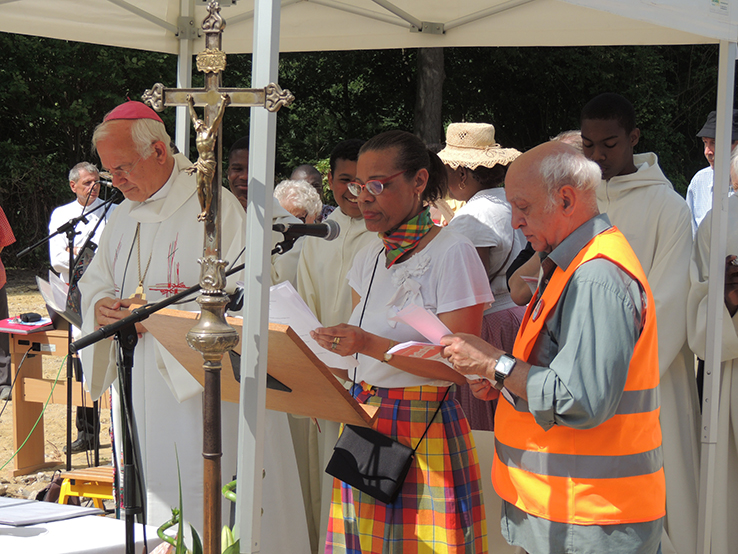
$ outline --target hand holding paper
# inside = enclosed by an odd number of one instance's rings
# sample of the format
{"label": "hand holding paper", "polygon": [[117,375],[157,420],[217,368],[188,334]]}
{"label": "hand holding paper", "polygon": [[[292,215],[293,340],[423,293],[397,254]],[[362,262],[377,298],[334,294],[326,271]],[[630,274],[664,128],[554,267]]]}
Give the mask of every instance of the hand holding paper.
{"label": "hand holding paper", "polygon": [[[391,349],[389,353],[396,355],[420,358],[442,362],[449,366],[454,367],[453,362],[443,356],[444,348],[441,338],[453,334],[437,316],[425,308],[414,304],[410,304],[398,312],[392,319],[409,325],[429,340],[433,344],[422,343],[413,341],[400,344]],[[489,378],[482,375],[469,374],[464,376],[470,381],[482,379],[492,382]]]}
{"label": "hand holding paper", "polygon": [[287,281],[271,287],[270,292],[269,322],[289,325],[321,361],[329,367],[348,370],[353,369],[358,364],[353,357],[345,356],[340,356],[330,350],[323,349],[311,336],[311,331],[322,326],[304,301],[289,282]]}
{"label": "hand holding paper", "polygon": [[485,379],[493,383],[494,367],[490,365],[492,360],[496,359],[503,353],[479,337],[472,335],[460,333],[446,337],[440,342],[445,346],[445,354],[458,372],[464,374],[468,380]]}

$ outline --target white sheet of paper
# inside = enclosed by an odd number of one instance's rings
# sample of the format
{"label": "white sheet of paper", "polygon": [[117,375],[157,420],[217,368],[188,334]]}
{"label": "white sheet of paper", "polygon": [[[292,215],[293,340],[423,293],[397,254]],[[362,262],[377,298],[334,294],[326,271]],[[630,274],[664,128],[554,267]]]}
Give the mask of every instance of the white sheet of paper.
{"label": "white sheet of paper", "polygon": [[310,331],[322,326],[310,309],[288,280],[271,287],[270,292],[269,321],[275,323],[289,325],[298,335],[318,358],[329,367],[348,370],[353,369],[358,364],[354,356],[340,356],[329,350],[322,348],[310,335]]}
{"label": "white sheet of paper", "polygon": [[37,285],[44,301],[56,311],[62,313],[66,304],[66,298],[68,291],[68,285],[57,276],[53,272],[49,271],[49,280],[47,281],[37,277]]}
{"label": "white sheet of paper", "polygon": [[392,317],[393,320],[404,323],[408,325],[420,333],[432,343],[438,345],[442,337],[452,333],[437,316],[425,308],[414,304],[409,304]]}

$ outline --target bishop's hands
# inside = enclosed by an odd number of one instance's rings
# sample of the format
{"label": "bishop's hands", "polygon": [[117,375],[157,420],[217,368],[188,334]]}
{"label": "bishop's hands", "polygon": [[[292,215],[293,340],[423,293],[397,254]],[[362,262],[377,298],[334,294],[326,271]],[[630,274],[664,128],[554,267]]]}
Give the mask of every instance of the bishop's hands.
{"label": "bishop's hands", "polygon": [[724,301],[731,317],[735,315],[738,310],[738,258],[734,255],[728,255],[725,260],[725,272],[724,295]]}
{"label": "bishop's hands", "polygon": [[[98,328],[115,322],[131,315],[131,311],[128,309],[134,301],[134,299],[122,299],[106,297],[96,302],[95,307],[95,318]],[[135,326],[139,336],[147,331],[139,321]]]}

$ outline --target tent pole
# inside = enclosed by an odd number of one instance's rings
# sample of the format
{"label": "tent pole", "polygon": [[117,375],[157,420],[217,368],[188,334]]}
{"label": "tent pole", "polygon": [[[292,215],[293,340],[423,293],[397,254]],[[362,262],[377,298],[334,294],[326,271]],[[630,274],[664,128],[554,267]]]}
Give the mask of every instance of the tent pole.
{"label": "tent pole", "polygon": [[730,178],[729,172],[735,66],[738,49],[735,42],[720,41],[719,62],[716,139],[709,272],[706,347],[702,410],[701,437],[701,460],[700,467],[698,536],[697,553],[710,554],[715,480],[714,472],[716,457],[719,400],[720,396],[722,333],[724,306],[723,290],[724,286],[724,254],[726,250],[728,193]]}
{"label": "tent pole", "polygon": [[[245,263],[240,401],[239,411],[236,525],[242,553],[260,552],[261,548],[260,533],[265,421],[266,381],[268,342],[268,308],[274,175],[276,140],[276,114],[260,107],[251,109],[249,178],[245,244],[247,245]],[[255,0],[252,87],[264,87],[278,79],[280,0]]]}
{"label": "tent pole", "polygon": [[[189,38],[180,37],[179,46],[177,68],[177,88],[191,88],[192,84],[192,62],[194,50],[194,38],[188,37]],[[191,127],[189,119],[188,110],[186,106],[176,106],[175,144],[181,153],[189,157],[190,131]],[[193,18],[195,13],[194,4],[194,0],[180,0],[180,17],[186,17]]]}

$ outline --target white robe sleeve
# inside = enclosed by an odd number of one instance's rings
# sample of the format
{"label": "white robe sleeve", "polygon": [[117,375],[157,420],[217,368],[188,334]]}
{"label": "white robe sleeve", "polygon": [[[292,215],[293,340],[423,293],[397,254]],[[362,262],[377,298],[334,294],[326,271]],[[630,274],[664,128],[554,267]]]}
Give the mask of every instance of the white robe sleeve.
{"label": "white robe sleeve", "polygon": [[[59,234],[49,239],[49,252],[51,267],[65,279],[68,274],[69,268],[69,253],[67,250],[67,240],[65,234]],[[66,206],[61,206],[52,212],[49,224],[49,234],[56,232],[59,227],[67,221],[64,219]]]}
{"label": "white robe sleeve", "polygon": [[658,247],[654,253],[654,258],[647,276],[654,298],[657,317],[660,372],[662,376],[668,370],[686,342],[686,310],[685,303],[689,290],[689,263],[692,246],[692,237],[689,210],[680,198],[680,210],[669,210],[670,216],[659,217],[659,227],[651,230],[657,234]]}
{"label": "white robe sleeve", "polygon": [[[709,212],[700,225],[696,236],[691,259],[690,270],[690,289],[687,306],[688,337],[690,348],[700,358],[705,359],[707,319],[707,297],[709,281],[709,265],[712,212]],[[738,358],[738,314],[733,319],[722,302],[723,316],[721,362]],[[738,234],[731,228],[728,239],[728,249],[734,248]],[[731,210],[729,217],[733,220],[737,214],[735,210]],[[737,203],[731,202],[730,207],[738,207]]]}

